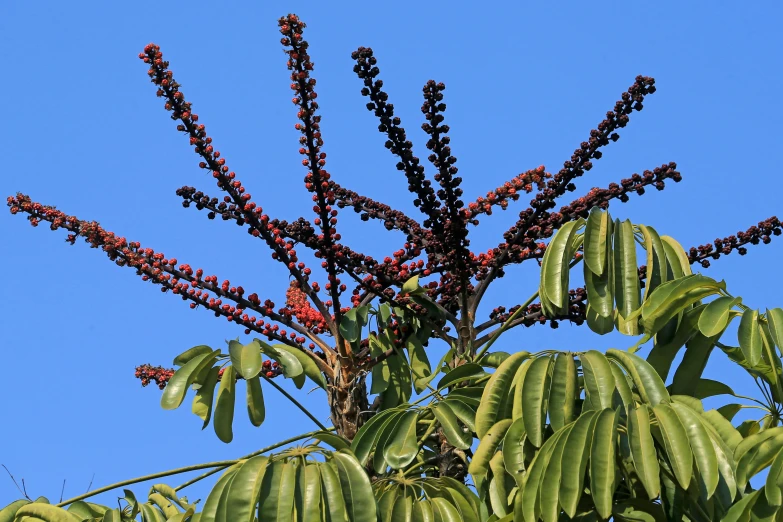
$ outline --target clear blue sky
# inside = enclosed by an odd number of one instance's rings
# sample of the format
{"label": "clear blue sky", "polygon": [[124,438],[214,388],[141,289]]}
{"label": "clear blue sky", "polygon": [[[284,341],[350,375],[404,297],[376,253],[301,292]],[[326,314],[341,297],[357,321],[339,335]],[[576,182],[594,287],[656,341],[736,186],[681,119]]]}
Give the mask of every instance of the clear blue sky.
{"label": "clear blue sky", "polygon": [[[227,160],[270,214],[288,219],[311,215],[309,197],[303,188],[293,105],[275,20],[295,10],[307,22],[330,168],[339,183],[409,211],[411,198],[359,91],[362,85],[352,72],[351,51],[361,45],[375,48],[387,89],[421,156],[427,156],[420,124],[421,87],[430,77],[446,83],[447,118],[467,195],[481,195],[520,172],[541,164],[556,172],[639,73],[656,77],[658,90],[578,187],[582,191],[676,160],[685,180],[613,208],[613,215],[649,225],[680,240],[687,247],[735,232],[781,211],[781,66],[780,2],[659,2],[525,3],[411,2],[379,3],[191,2],[163,7],[153,3],[8,1],[0,9],[0,34],[4,70],[0,87],[0,141],[5,147],[1,194],[22,192],[84,219],[98,219],[105,227],[282,303],[289,278],[240,228],[183,207],[173,191],[186,183],[218,196],[211,179],[197,168],[197,159],[158,101],[137,55],[150,40],[160,44],[186,94]],[[0,461],[26,482],[29,494],[58,499],[63,478],[66,498],[84,492],[94,473],[94,486],[191,463],[235,457],[312,428],[307,419],[268,389],[268,421],[257,430],[238,411],[234,443],[226,447],[188,411],[163,412],[156,388],[142,389],[132,373],[138,363],[169,364],[175,355],[196,344],[222,345],[224,339],[243,334],[237,327],[187,305],[110,263],[101,252],[64,243],[65,235],[5,214],[0,217],[5,298],[0,303],[5,370],[2,381]],[[781,306],[783,239],[718,261],[706,274],[728,280],[729,289],[754,307]],[[506,337],[503,348],[601,349],[632,344],[627,338],[598,336],[564,325],[559,331],[535,327]],[[403,239],[344,211],[340,226],[346,242],[377,256],[398,249]],[[512,305],[525,299],[536,287],[536,266],[518,269],[488,296],[486,303]],[[485,220],[472,242],[476,250],[494,246],[525,202]],[[746,393],[757,394],[751,381],[716,357],[707,373]],[[0,475],[0,506],[20,496],[9,479]],[[322,391],[302,399],[326,419]],[[206,485],[187,491],[191,499],[205,497]],[[113,504],[114,492],[98,499]],[[148,484],[133,488],[143,497]]]}

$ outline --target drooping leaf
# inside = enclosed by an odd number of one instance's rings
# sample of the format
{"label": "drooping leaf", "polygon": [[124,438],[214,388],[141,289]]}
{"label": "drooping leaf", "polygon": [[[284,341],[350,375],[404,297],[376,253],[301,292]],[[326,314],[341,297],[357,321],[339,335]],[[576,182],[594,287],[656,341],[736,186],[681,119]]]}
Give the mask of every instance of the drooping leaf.
{"label": "drooping leaf", "polygon": [[[203,506],[201,514],[201,522],[216,522],[218,518],[218,513],[221,499],[225,498],[224,493],[227,495],[232,481],[237,471],[244,464],[239,462],[226,469],[210,492]],[[142,503],[141,508],[143,513],[148,505]],[[144,516],[146,522],[147,517]]]}
{"label": "drooping leaf", "polygon": [[645,300],[655,288],[661,284],[666,282],[668,278],[665,248],[661,239],[654,228],[643,225],[638,225],[638,229],[642,232],[647,258],[646,268],[647,272],[647,279],[644,292],[643,300]]}
{"label": "drooping leaf", "polygon": [[265,419],[265,407],[263,394],[260,379],[257,375],[246,381],[247,389],[247,408],[249,417],[252,424],[257,427],[261,425]]}
{"label": "drooping leaf", "polygon": [[572,463],[563,459],[564,451],[568,437],[574,424],[570,424],[557,433],[561,433],[557,442],[553,448],[549,463],[544,471],[541,486],[540,498],[542,517],[545,522],[556,522],[559,518],[559,494],[562,476],[573,471],[571,467]]}
{"label": "drooping leaf", "polygon": [[237,341],[229,341],[229,353],[232,365],[244,379],[250,379],[256,376],[260,371],[262,366],[261,347],[259,342],[253,341],[245,345]]}
{"label": "drooping leaf", "polygon": [[741,299],[728,296],[721,296],[707,304],[699,319],[698,326],[703,336],[710,337],[720,334],[725,329],[729,322],[730,318],[730,312],[733,307],[741,302]]}
{"label": "drooping leaf", "polygon": [[582,226],[584,220],[580,219],[563,224],[560,229],[554,236],[547,247],[542,263],[540,291],[541,296],[546,300],[557,310],[563,309],[568,301],[569,263],[573,256],[572,246],[577,229]]}
{"label": "drooping leaf", "polygon": [[614,349],[609,349],[606,353],[608,357],[617,361],[629,374],[632,378],[640,394],[643,401],[652,406],[662,403],[666,403],[670,402],[669,395],[659,375],[648,362],[633,354]]}
{"label": "drooping leaf", "polygon": [[44,503],[32,502],[21,506],[16,512],[16,520],[20,521],[25,520],[47,522],[81,522],[80,518],[62,508],[53,506],[53,505]]}
{"label": "drooping leaf", "polygon": [[569,353],[558,353],[554,361],[548,405],[550,423],[553,429],[557,430],[573,421],[576,409],[577,387],[577,371],[573,356]]}
{"label": "drooping leaf", "polygon": [[751,366],[755,366],[761,361],[762,353],[762,343],[760,327],[758,323],[759,314],[758,310],[753,310],[749,309],[744,312],[740,321],[738,333],[739,344],[745,358]]}
{"label": "drooping leaf", "polygon": [[589,409],[600,410],[612,407],[614,391],[615,391],[615,381],[611,371],[609,362],[603,354],[595,350],[591,350],[579,355],[584,377],[584,386],[586,397],[585,404],[585,408]]}
{"label": "drooping leaf", "polygon": [[611,515],[616,473],[615,454],[617,431],[618,414],[617,410],[605,409],[597,414],[593,430],[593,435],[591,440],[589,469],[590,475],[590,488],[593,500],[597,511],[603,518],[607,518]]}
{"label": "drooping leaf", "polygon": [[769,327],[770,333],[773,339],[774,344],[778,347],[779,351],[783,352],[783,308],[773,308],[767,310],[765,314]]}
{"label": "drooping leaf", "polygon": [[229,443],[233,438],[233,432],[232,427],[234,415],[236,378],[233,366],[229,365],[225,369],[222,375],[215,407],[213,424],[215,432],[219,439],[225,443]]}
{"label": "drooping leaf", "polygon": [[199,355],[209,354],[213,352],[212,348],[206,345],[198,345],[191,348],[180,354],[174,359],[173,364],[177,366],[184,366],[188,362],[194,358]]}
{"label": "drooping leaf", "polygon": [[334,464],[337,470],[343,498],[346,506],[349,522],[376,522],[377,517],[375,500],[369,478],[360,464],[348,450],[342,449],[332,454]]}
{"label": "drooping leaf", "polygon": [[268,464],[262,478],[257,512],[258,522],[293,522],[295,489],[296,485],[296,471],[293,464],[282,461],[275,461]]}
{"label": "drooping leaf", "polygon": [[712,497],[718,485],[719,479],[719,474],[717,456],[707,431],[698,417],[696,412],[679,402],[673,402],[672,406],[686,431],[695,462],[701,479],[701,483],[708,498]]}
{"label": "drooping leaf", "polygon": [[227,520],[233,522],[253,522],[255,515],[255,509],[258,502],[262,487],[262,483],[267,467],[269,459],[265,456],[260,455],[251,458],[241,464],[227,488],[228,493],[225,499],[225,511]]}
{"label": "drooping leaf", "polygon": [[667,456],[680,487],[687,490],[691,481],[693,464],[693,454],[689,443],[688,434],[680,419],[672,407],[664,402],[652,407],[659,426],[663,445],[665,447]]}
{"label": "drooping leaf", "polygon": [[295,493],[294,504],[296,511],[296,522],[307,522],[321,519],[321,476],[316,463],[302,463],[296,467],[296,479],[297,487]]}
{"label": "drooping leaf", "polygon": [[612,222],[610,214],[596,206],[592,208],[586,221],[584,236],[584,258],[585,266],[595,274],[602,274],[607,266],[607,252],[611,245],[611,234]]}
{"label": "drooping leaf", "polygon": [[633,226],[629,220],[622,222],[615,220],[613,241],[614,287],[617,312],[617,330],[626,335],[638,335],[639,331],[636,319],[630,320],[631,315],[640,307],[640,286],[636,256],[636,247],[633,230]]}
{"label": "drooping leaf", "polygon": [[281,345],[270,345],[259,339],[254,340],[259,343],[261,348],[261,352],[279,363],[285,377],[293,379],[303,374],[304,371],[302,365],[297,357],[287,350],[282,349]]}
{"label": "drooping leaf", "polygon": [[[303,370],[303,374],[312,380],[316,384],[322,388],[326,389],[326,379],[311,356],[306,353],[303,349],[299,349],[283,344],[277,344],[273,347],[282,352],[287,352],[297,358]],[[298,388],[301,388],[301,385],[297,383],[297,377],[294,377],[294,381]],[[295,371],[295,368],[290,369]]]}
{"label": "drooping leaf", "polygon": [[544,429],[546,422],[546,416],[550,390],[552,358],[548,356],[534,359],[525,377],[522,395],[524,405],[523,414],[528,440],[536,447],[540,447],[543,443]]}
{"label": "drooping leaf", "polygon": [[510,427],[512,423],[511,419],[504,419],[499,421],[488,430],[480,440],[479,445],[468,467],[468,472],[473,476],[475,481],[479,482],[486,476],[489,471],[489,463]]}
{"label": "drooping leaf", "polygon": [[428,377],[430,377],[432,372],[429,360],[427,356],[425,348],[419,340],[414,336],[410,336],[406,344],[410,361],[410,365],[414,388],[418,394],[426,389],[429,383]]}
{"label": "drooping leaf", "polygon": [[384,424],[389,417],[398,412],[395,410],[385,410],[376,414],[367,421],[358,431],[351,444],[351,449],[358,461],[364,465],[369,457],[371,452]]}
{"label": "drooping leaf", "polygon": [[339,477],[336,470],[328,463],[318,463],[317,465],[321,476],[323,511],[324,522],[346,522],[347,518],[346,506]]}
{"label": "drooping leaf", "polygon": [[660,484],[658,458],[650,428],[649,410],[647,406],[643,404],[629,411],[628,416],[628,434],[634,466],[650,500],[657,498],[660,493]]}
{"label": "drooping leaf", "polygon": [[192,412],[204,421],[202,429],[206,428],[211,418],[214,399],[214,395],[220,368],[214,365],[210,370],[202,385],[197,391],[192,404]]}
{"label": "drooping leaf", "polygon": [[204,368],[212,365],[220,352],[219,349],[209,353],[203,353],[195,356],[177,370],[174,373],[167,384],[161,397],[161,405],[163,409],[170,410],[178,408],[184,399],[188,389],[200,371]]}
{"label": "drooping leaf", "polygon": [[476,416],[476,433],[481,440],[489,429],[499,420],[504,413],[504,405],[508,398],[509,389],[517,370],[524,360],[530,357],[529,352],[518,352],[506,359],[491,376],[484,389]]}
{"label": "drooping leaf", "polygon": [[419,412],[415,410],[411,410],[404,413],[395,427],[395,431],[384,448],[384,460],[394,469],[402,469],[413,461],[418,453],[417,423]]}
{"label": "drooping leaf", "polygon": [[450,444],[460,449],[464,450],[469,449],[472,443],[473,439],[472,433],[463,431],[458,419],[447,402],[436,403],[432,408],[433,414],[440,424],[447,439]]}
{"label": "drooping leaf", "polygon": [[482,366],[475,363],[467,363],[456,367],[445,374],[437,384],[437,389],[440,390],[458,383],[478,379],[487,375]]}
{"label": "drooping leaf", "polygon": [[590,454],[595,423],[599,415],[598,411],[588,411],[579,416],[568,435],[563,453],[563,462],[567,463],[567,470],[563,475],[560,483],[559,496],[561,505],[566,514],[573,519],[584,490],[584,481]]}

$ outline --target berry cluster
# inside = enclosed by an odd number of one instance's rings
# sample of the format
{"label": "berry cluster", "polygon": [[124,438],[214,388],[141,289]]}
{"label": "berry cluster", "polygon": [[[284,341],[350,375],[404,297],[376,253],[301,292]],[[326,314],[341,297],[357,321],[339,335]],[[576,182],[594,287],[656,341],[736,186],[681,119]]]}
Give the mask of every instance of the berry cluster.
{"label": "berry cluster", "polygon": [[135,368],[135,377],[141,380],[142,387],[148,386],[153,380],[161,390],[165,388],[168,382],[174,373],[174,369],[167,369],[160,366],[152,366],[149,364],[143,364]]}
{"label": "berry cluster", "polygon": [[744,231],[740,231],[735,235],[715,239],[713,243],[690,248],[688,255],[691,263],[699,262],[705,269],[711,265],[709,259],[717,259],[722,255],[729,255],[734,249],[741,255],[745,255],[747,251],[745,245],[751,244],[756,245],[760,243],[766,244],[770,243],[772,235],[779,236],[783,231],[783,226],[777,217],[773,216]]}

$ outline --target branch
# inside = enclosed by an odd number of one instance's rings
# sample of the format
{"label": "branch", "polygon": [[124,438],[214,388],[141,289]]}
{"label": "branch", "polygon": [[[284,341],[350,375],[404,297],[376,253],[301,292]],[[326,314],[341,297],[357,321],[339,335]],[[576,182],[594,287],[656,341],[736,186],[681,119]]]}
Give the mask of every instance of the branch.
{"label": "branch", "polygon": [[699,262],[705,269],[711,265],[709,259],[718,259],[722,255],[728,255],[735,250],[741,255],[745,255],[747,251],[745,245],[751,244],[756,245],[760,243],[770,244],[772,235],[779,236],[783,232],[781,223],[777,217],[773,216],[760,222],[756,226],[752,226],[745,231],[740,231],[735,235],[731,235],[721,239],[715,239],[713,243],[692,247],[688,251],[688,257],[691,264]]}
{"label": "branch", "polygon": [[267,227],[268,217],[263,215],[263,209],[251,200],[251,196],[242,184],[229,169],[219,151],[215,151],[212,142],[212,138],[207,135],[204,124],[198,124],[198,115],[192,113],[192,104],[185,101],[183,93],[179,90],[180,84],[173,79],[173,72],[168,69],[169,62],[164,60],[159,46],[149,43],[139,56],[144,62],[150,64],[148,74],[151,78],[151,82],[158,86],[157,95],[166,98],[165,109],[172,112],[171,118],[181,122],[176,126],[178,130],[187,134],[195,151],[204,160],[199,163],[199,167],[210,172],[220,188],[228,193],[230,200],[241,209],[245,220],[252,228],[251,233],[255,236],[261,236],[273,252],[272,257],[285,264],[291,274],[300,284],[303,290],[323,315],[333,335],[338,331],[327,308],[309,285],[302,271],[305,265],[285,249],[285,242],[279,242],[274,230]]}
{"label": "branch", "polygon": [[531,227],[547,216],[547,211],[555,206],[555,200],[566,192],[575,190],[574,180],[593,167],[591,160],[600,158],[603,154],[599,149],[620,138],[615,131],[619,128],[625,127],[629,121],[629,114],[636,110],[642,110],[644,97],[655,92],[654,79],[637,75],[636,82],[622,95],[622,99],[616,102],[614,110],[607,113],[607,117],[599,124],[597,129],[591,130],[589,140],[582,143],[569,160],[564,163],[564,167],[547,183],[547,188],[536,195],[535,199],[531,201],[531,208],[522,212],[516,226],[516,232],[507,241],[508,246],[501,249],[496,262],[479,284],[470,311],[474,313],[488,285],[497,277],[509,254],[509,246],[517,243]]}

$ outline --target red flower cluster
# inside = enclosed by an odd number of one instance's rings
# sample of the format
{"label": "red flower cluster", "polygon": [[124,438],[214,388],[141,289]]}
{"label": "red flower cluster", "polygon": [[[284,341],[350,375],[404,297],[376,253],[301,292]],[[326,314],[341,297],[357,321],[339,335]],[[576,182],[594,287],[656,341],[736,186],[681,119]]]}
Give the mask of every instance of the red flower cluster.
{"label": "red flower cluster", "polygon": [[141,380],[142,387],[147,387],[153,380],[161,390],[165,388],[168,382],[174,373],[174,369],[167,369],[160,366],[152,366],[148,364],[143,364],[135,368],[135,377]]}

